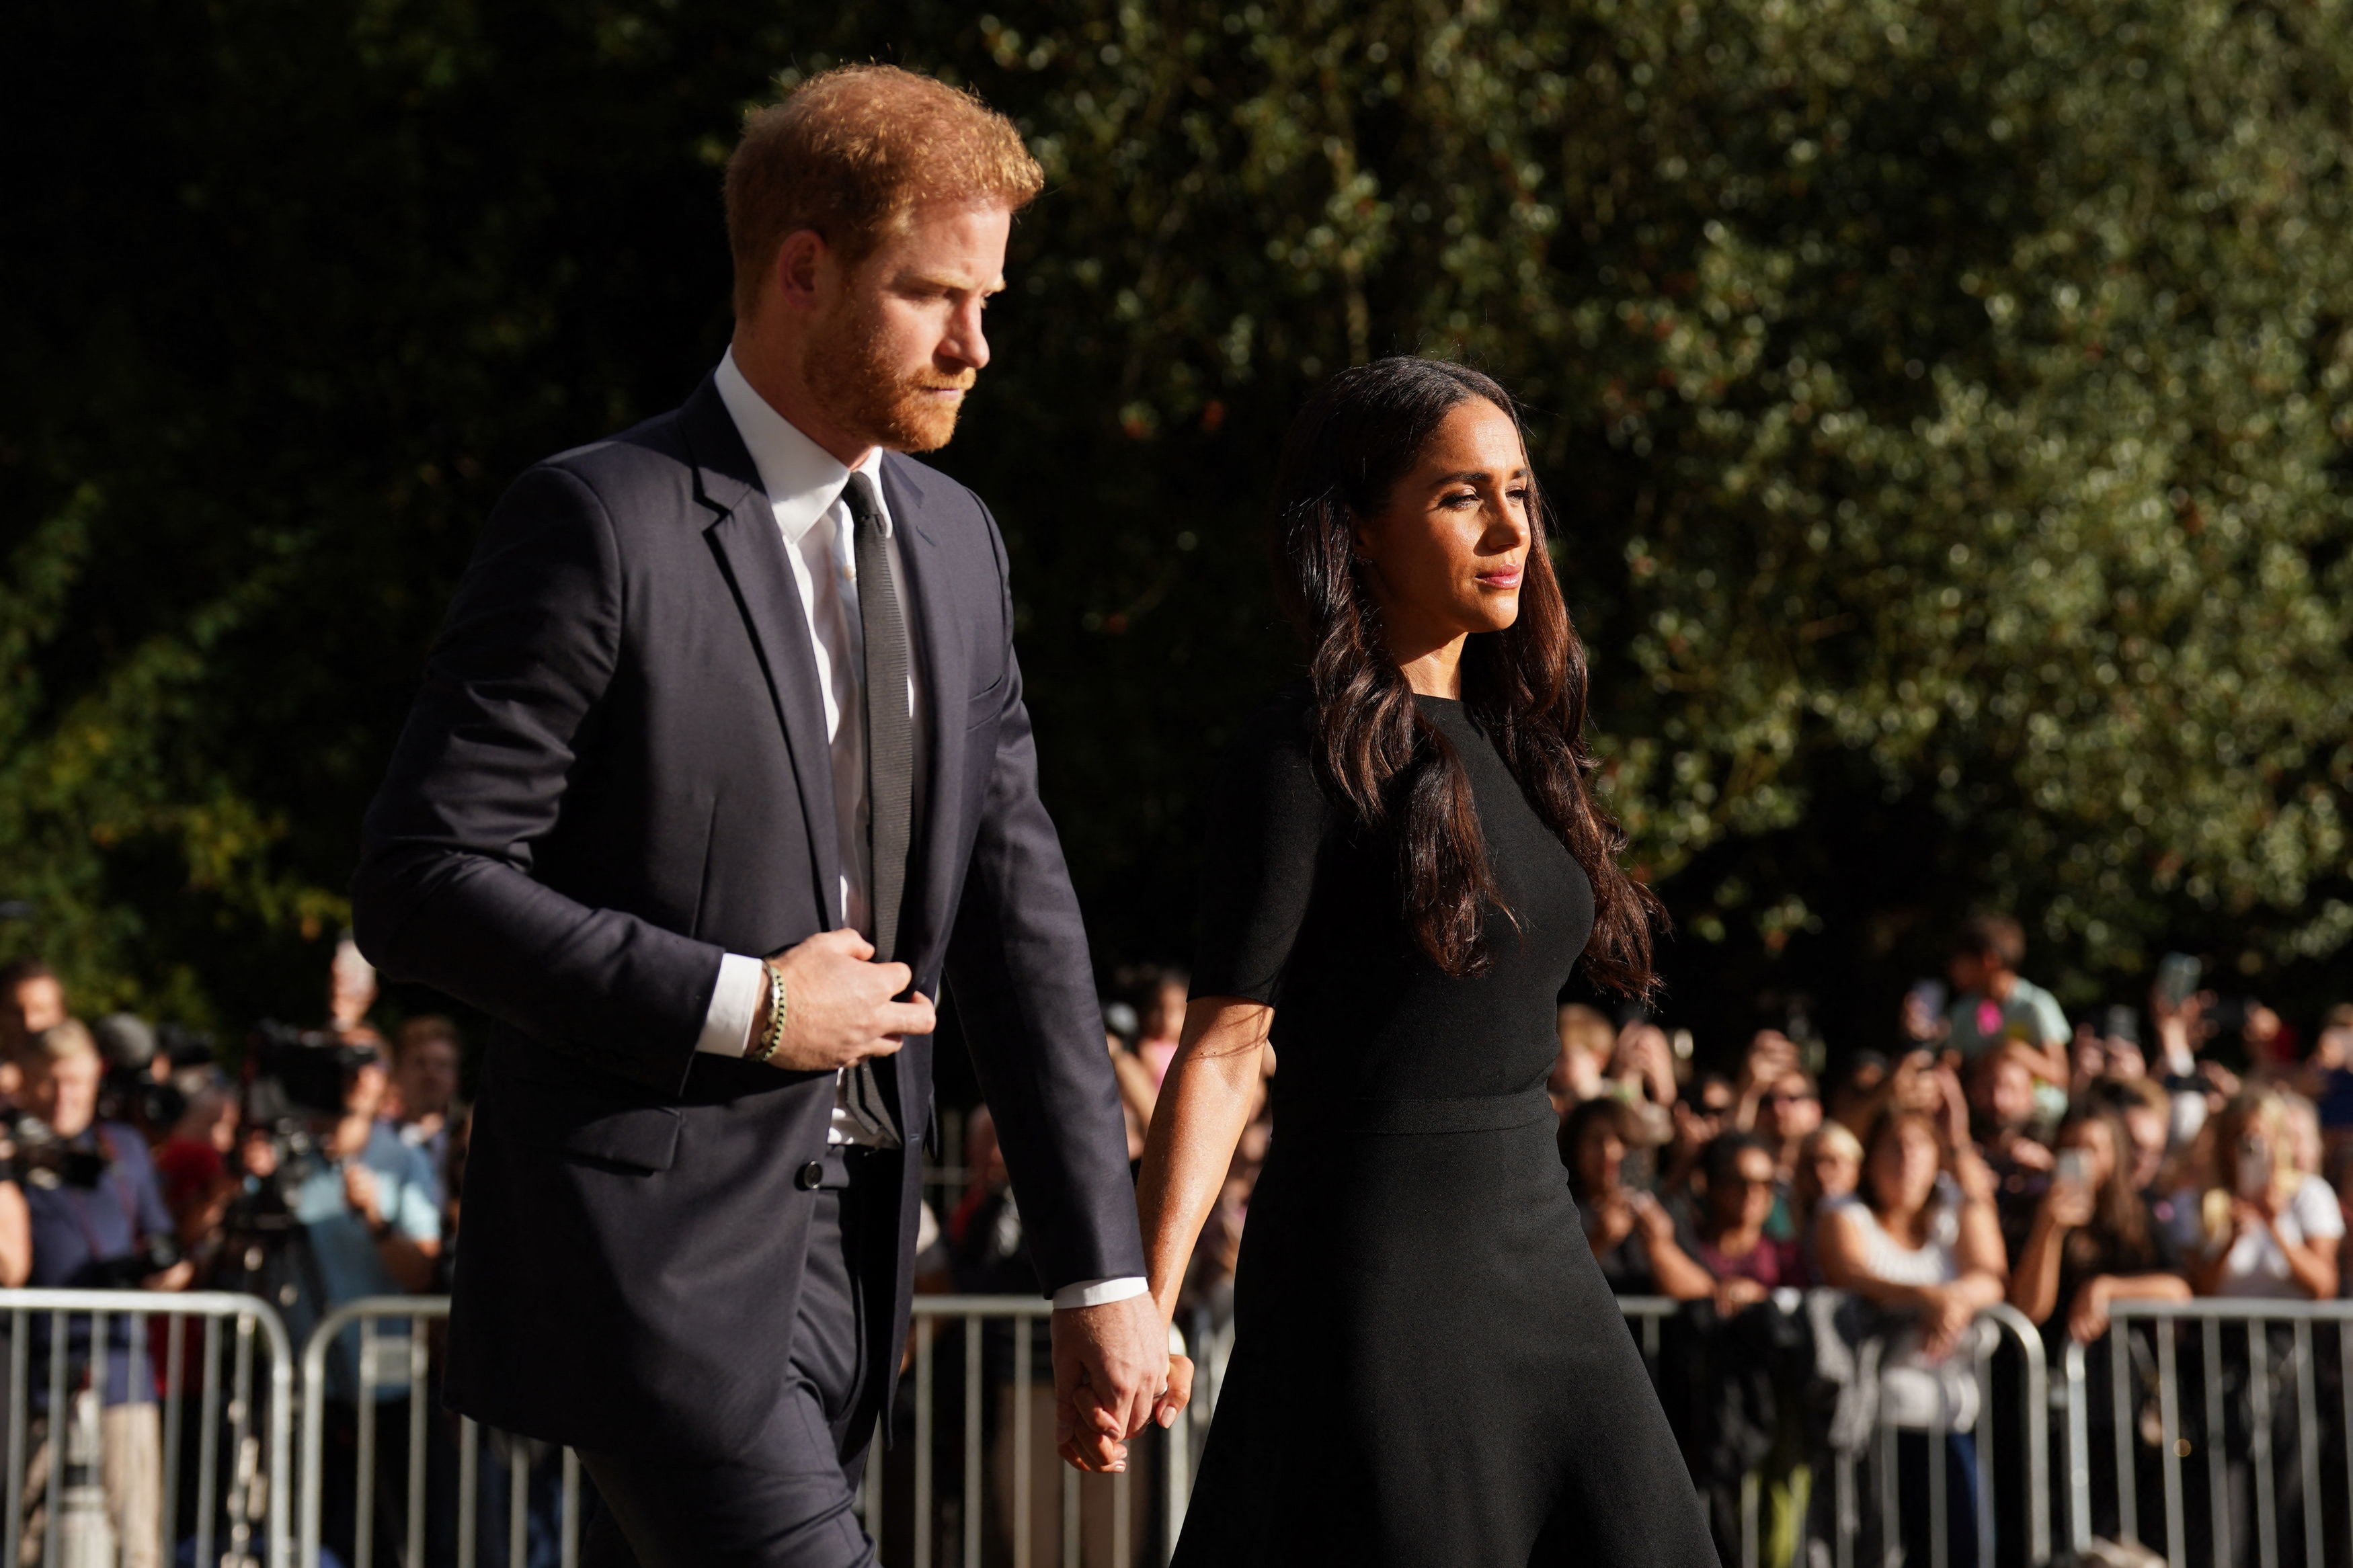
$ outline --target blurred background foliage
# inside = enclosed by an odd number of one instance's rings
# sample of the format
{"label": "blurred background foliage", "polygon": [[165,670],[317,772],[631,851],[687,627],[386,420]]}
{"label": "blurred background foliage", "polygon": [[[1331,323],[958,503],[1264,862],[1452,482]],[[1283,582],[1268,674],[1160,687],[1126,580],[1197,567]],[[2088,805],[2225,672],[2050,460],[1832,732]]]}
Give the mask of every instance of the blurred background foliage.
{"label": "blurred background foliage", "polygon": [[1594,656],[1597,724],[1636,858],[1676,911],[1669,1010],[1712,1042],[1800,996],[1837,1046],[1882,1045],[1896,996],[1973,907],[2014,909],[2031,931],[2028,968],[2076,1005],[2132,997],[2170,944],[2288,1008],[2337,998],[2352,934],[2353,649],[2353,7],[2344,0],[1934,0],[1031,4],[802,6],[765,0],[27,1],[0,72],[13,156],[0,346],[0,895],[34,902],[0,947],[47,952],[95,1010],[125,1003],[201,1024],[313,1013],[364,805],[479,521],[523,465],[674,405],[719,355],[729,327],[717,174],[742,110],[828,63],[881,58],[968,82],[1022,122],[1050,187],[1018,226],[991,369],[944,465],[986,493],[1007,523],[1047,774],[1104,966],[1187,952],[1196,805],[1221,740],[1294,660],[1268,594],[1261,502],[1289,415],[1331,369],[1382,352],[1444,353],[1487,367],[1525,397],[1569,601]]}

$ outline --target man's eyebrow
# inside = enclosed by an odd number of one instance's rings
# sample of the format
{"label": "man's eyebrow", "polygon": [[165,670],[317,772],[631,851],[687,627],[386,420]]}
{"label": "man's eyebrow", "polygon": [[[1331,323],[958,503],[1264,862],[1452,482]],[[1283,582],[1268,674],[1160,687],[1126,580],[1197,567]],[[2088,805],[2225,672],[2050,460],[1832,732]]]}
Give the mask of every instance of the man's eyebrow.
{"label": "man's eyebrow", "polygon": [[984,294],[993,294],[1004,291],[1007,287],[1006,280],[1001,274],[988,283],[976,286],[954,278],[917,272],[902,275],[900,286],[937,289],[953,292],[978,291]]}

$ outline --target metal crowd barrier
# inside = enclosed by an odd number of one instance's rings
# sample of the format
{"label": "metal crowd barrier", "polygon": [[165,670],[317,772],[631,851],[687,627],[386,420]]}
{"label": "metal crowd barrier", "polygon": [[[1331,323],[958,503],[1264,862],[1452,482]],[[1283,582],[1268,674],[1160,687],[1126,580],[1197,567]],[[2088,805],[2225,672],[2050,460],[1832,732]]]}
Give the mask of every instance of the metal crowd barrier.
{"label": "metal crowd barrier", "polygon": [[[1082,1478],[1053,1455],[1050,1359],[1044,1343],[1051,1304],[1031,1298],[917,1296],[895,1441],[871,1453],[860,1501],[863,1524],[883,1545],[883,1560],[924,1568],[977,1568],[986,1560],[1029,1568],[1132,1568],[1139,1562],[1166,1563],[1189,1489],[1189,1451],[1183,1430],[1138,1437],[1128,1473]],[[312,1568],[321,1562],[322,1500],[330,1479],[325,1440],[330,1354],[357,1333],[353,1481],[356,1507],[352,1568],[382,1568],[374,1551],[378,1467],[377,1399],[386,1389],[406,1399],[411,1413],[429,1408],[430,1331],[448,1312],[446,1298],[394,1297],[353,1301],[322,1321],[303,1349],[300,1563]],[[433,1516],[426,1421],[407,1421],[400,1568],[442,1560],[427,1550]],[[450,1524],[458,1568],[475,1568],[482,1555],[480,1428],[459,1419],[454,1521]],[[536,1447],[493,1433],[491,1441],[507,1444],[505,1560],[516,1568],[532,1560],[533,1520],[528,1510]],[[582,1485],[575,1456],[563,1451],[558,1528],[553,1544],[562,1568],[577,1568]],[[1149,1474],[1159,1483],[1141,1497],[1138,1484]],[[549,1546],[545,1519],[539,1520],[542,1552]]]}
{"label": "metal crowd barrier", "polygon": [[[338,1308],[321,1321],[302,1350],[301,1568],[319,1568],[322,1543],[322,1506],[329,1478],[325,1453],[331,1353],[355,1333],[354,1385],[347,1392],[354,1423],[353,1568],[375,1568],[380,1413],[386,1389],[406,1401],[404,1484],[401,1489],[400,1568],[418,1568],[445,1558],[433,1551],[431,1497],[439,1426],[446,1425],[429,1373],[432,1331],[448,1316],[448,1297],[364,1298]],[[533,1542],[534,1521],[545,1537],[550,1521],[534,1518],[532,1503],[539,1443],[496,1432],[491,1440],[503,1448],[508,1512],[502,1543],[508,1568],[522,1568],[545,1552],[546,1541]],[[447,1532],[458,1568],[476,1568],[483,1552],[481,1427],[469,1417],[455,1417],[455,1514]],[[578,1568],[581,1518],[581,1473],[575,1453],[565,1447],[558,1459],[560,1484],[553,1531],[560,1568]],[[398,1335],[384,1332],[388,1321],[406,1325]]]}
{"label": "metal crowd barrier", "polygon": [[[877,1444],[866,1468],[861,1516],[884,1561],[925,1568],[980,1568],[984,1563],[1007,1562],[1018,1568],[1130,1568],[1140,1561],[1165,1564],[1180,1526],[1190,1485],[1191,1449],[1184,1420],[1170,1433],[1149,1428],[1131,1445],[1130,1470],[1113,1477],[1081,1476],[1054,1456],[1050,1359],[1045,1343],[1051,1304],[1039,1298],[987,1296],[919,1296],[914,1299],[912,1360],[902,1382],[901,1419],[892,1445]],[[1183,1352],[1183,1337],[1172,1331],[1172,1350]],[[1157,1484],[1146,1494],[1139,1484],[1148,1476]]]}
{"label": "metal crowd barrier", "polygon": [[[2047,1369],[2041,1335],[2030,1321],[2005,1303],[1981,1310],[1966,1343],[1954,1353],[1968,1355],[1979,1390],[1973,1426],[1978,1474],[1975,1500],[1976,1568],[1991,1568],[2005,1556],[2040,1565],[2051,1556]],[[1868,1441],[1868,1464],[1852,1450],[1830,1457],[1831,1503],[1823,1533],[1836,1568],[1857,1568],[1865,1542],[1862,1500],[1874,1499],[1880,1556],[1893,1563],[1899,1531],[1898,1427],[1883,1418]],[[1998,1439],[1996,1358],[2005,1340],[2015,1348],[2020,1388],[2013,1402],[2022,1454],[2018,1484],[2006,1508],[1999,1487],[2005,1447]],[[1930,1568],[1968,1568],[1948,1562],[1951,1518],[1945,1452],[1941,1441],[1929,1452],[1926,1479]],[[1665,1297],[1622,1297],[1619,1302],[1656,1378],[1664,1323],[1687,1305]],[[1741,1479],[1739,1504],[1740,1568],[1759,1568],[1763,1561],[1761,1479],[1753,1473]],[[1796,1561],[1807,1563],[1824,1515],[1810,1489],[1809,1505],[1797,1531]],[[1782,1292],[1762,1310],[1797,1311],[1800,1292]],[[2023,1538],[2006,1552],[1999,1527],[2014,1520]],[[1821,1485],[1820,1453],[1811,1453],[1811,1488]],[[1950,1428],[1941,1424],[1922,1430],[1940,1436]]]}
{"label": "metal crowd barrier", "polygon": [[[2353,1300],[2300,1301],[2201,1298],[2191,1301],[2112,1301],[2106,1346],[2111,1410],[2091,1411],[2086,1347],[2070,1343],[2063,1361],[2068,1467],[2067,1513],[2071,1545],[2088,1544],[2093,1527],[2092,1425],[2105,1417],[2113,1421],[2116,1512],[2121,1539],[2141,1544],[2143,1467],[2152,1461],[2160,1473],[2164,1554],[2172,1568],[2275,1568],[2292,1544],[2306,1565],[2353,1560]],[[2135,1357],[2152,1355],[2158,1409],[2158,1443],[2143,1442]],[[2184,1407],[2184,1349],[2194,1358],[2200,1396],[2194,1420]],[[2324,1553],[2330,1488],[2337,1487],[2337,1557]],[[2276,1448],[2282,1437],[2292,1439],[2295,1470],[2291,1509]],[[2336,1384],[2334,1430],[2323,1431],[2323,1375]],[[2322,1325],[2334,1325],[2336,1355],[2325,1357],[2320,1345]],[[2240,1552],[2250,1526],[2254,1538],[2252,1562]],[[2192,1522],[2203,1523],[2204,1540],[2193,1542]],[[2196,1344],[2184,1347],[2185,1331],[2195,1325]],[[2278,1397],[2293,1399],[2292,1416],[2279,1407]],[[2285,1540],[2292,1512],[2299,1528]]]}
{"label": "metal crowd barrier", "polygon": [[[29,1289],[0,1291],[6,1334],[5,1485],[0,1552],[26,1563],[37,1515],[41,1568],[144,1568],[187,1560],[208,1568],[289,1568],[290,1547],[286,1486],[292,1425],[293,1353],[278,1313],[258,1298],[227,1293]],[[111,1329],[127,1321],[133,1365],[121,1369],[128,1401],[107,1403],[117,1371]],[[76,1328],[88,1327],[82,1352],[72,1350]],[[68,1377],[76,1361],[87,1370]]]}
{"label": "metal crowd barrier", "polygon": [[[399,1566],[577,1563],[585,1484],[575,1458],[435,1414],[430,1356],[446,1299],[402,1296],[353,1302],[323,1320],[302,1349],[300,1472],[294,1468],[294,1354],[281,1320],[259,1298],[221,1293],[0,1290],[7,1371],[0,1548],[47,1568],[190,1562],[204,1568],[318,1568],[330,1479],[331,1394],[350,1423],[353,1568],[393,1568],[375,1546],[378,1523],[397,1524]],[[1965,1347],[1982,1389],[1976,1423],[1978,1563],[2049,1562],[2054,1504],[2070,1549],[2093,1539],[2095,1429],[2118,1434],[2112,1479],[2124,1541],[2156,1534],[2170,1564],[2250,1568],[2353,1560],[2353,1302],[2203,1300],[2114,1303],[2107,1346],[2068,1347],[2059,1388],[2049,1386],[2040,1332],[2006,1305],[1987,1310]],[[1082,1478],[1054,1458],[1048,1302],[1031,1298],[919,1296],[893,1443],[874,1447],[860,1503],[886,1561],[923,1568],[1125,1568],[1166,1563],[1177,1537],[1231,1331],[1197,1320],[1197,1401],[1173,1431],[1140,1437],[1127,1475]],[[1859,1451],[1815,1461],[1812,1489],[1831,1494],[1807,1511],[1799,1560],[1817,1542],[1839,1568],[1855,1568],[1875,1524],[1883,1549],[1897,1534],[1894,1428],[1883,1422]],[[115,1526],[109,1503],[121,1481],[100,1399],[117,1355],[108,1328],[127,1321],[159,1426],[153,1541]],[[1620,1303],[1646,1360],[1655,1365],[1673,1300],[1628,1297]],[[1931,1564],[1944,1568],[1949,1516],[1942,1464],[1929,1464],[1926,1479]],[[1753,1475],[1740,1488],[1740,1563],[1761,1564],[1760,1485]],[[2090,1409],[2089,1364],[2097,1355],[2111,1368],[2106,1410]],[[396,1496],[380,1490],[376,1475],[397,1448],[407,1462]],[[2052,1477],[2048,1432],[2053,1413],[2064,1423],[2064,1474]],[[33,1342],[65,1343],[86,1324],[88,1352],[49,1357]],[[2141,1392],[2147,1393],[2157,1442],[2138,1441]],[[400,1432],[379,1431],[379,1411],[398,1405],[408,1418]]]}

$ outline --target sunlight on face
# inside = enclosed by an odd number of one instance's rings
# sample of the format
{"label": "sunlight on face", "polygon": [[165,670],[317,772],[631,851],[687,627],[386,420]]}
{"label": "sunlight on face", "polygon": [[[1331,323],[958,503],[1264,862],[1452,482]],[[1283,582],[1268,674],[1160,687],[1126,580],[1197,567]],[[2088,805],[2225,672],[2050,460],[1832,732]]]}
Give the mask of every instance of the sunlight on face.
{"label": "sunlight on face", "polygon": [[1533,540],[1533,481],[1517,427],[1509,415],[1483,398],[1473,398],[1450,412],[1378,515],[1360,521],[1356,532],[1357,549],[1392,639],[1433,646],[1463,635],[1500,631],[1516,621],[1526,560]]}
{"label": "sunlight on face", "polygon": [[990,358],[981,318],[987,299],[1004,288],[1002,269],[1012,215],[1002,205],[935,205],[920,208],[859,266],[837,276],[811,336],[807,366],[809,387],[857,437],[889,449],[918,453],[944,447],[952,437],[965,395]]}

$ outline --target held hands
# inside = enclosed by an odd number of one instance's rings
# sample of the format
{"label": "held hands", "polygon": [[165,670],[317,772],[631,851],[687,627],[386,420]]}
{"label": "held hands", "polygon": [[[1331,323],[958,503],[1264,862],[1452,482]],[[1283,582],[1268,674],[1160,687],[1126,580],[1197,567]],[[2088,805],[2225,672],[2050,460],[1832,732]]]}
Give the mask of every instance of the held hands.
{"label": "held hands", "polygon": [[[895,1000],[913,984],[912,970],[902,963],[873,963],[873,945],[853,930],[844,929],[818,934],[766,960],[783,976],[786,994],[786,1025],[770,1065],[791,1070],[830,1071],[899,1051],[905,1035],[929,1035],[936,1026],[933,1001],[917,992],[906,1002]],[[759,1041],[768,1026],[770,1000],[765,991],[753,1026],[753,1040]]]}
{"label": "held hands", "polygon": [[1189,1398],[1192,1372],[1190,1361],[1168,1354],[1168,1330],[1149,1293],[1092,1307],[1057,1310],[1050,1315],[1051,1353],[1056,1395],[1056,1447],[1062,1459],[1082,1471],[1114,1474],[1126,1468],[1126,1441],[1151,1421],[1168,1426]]}

